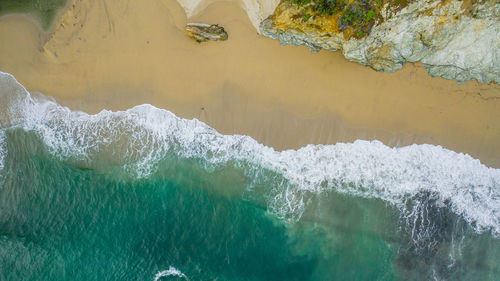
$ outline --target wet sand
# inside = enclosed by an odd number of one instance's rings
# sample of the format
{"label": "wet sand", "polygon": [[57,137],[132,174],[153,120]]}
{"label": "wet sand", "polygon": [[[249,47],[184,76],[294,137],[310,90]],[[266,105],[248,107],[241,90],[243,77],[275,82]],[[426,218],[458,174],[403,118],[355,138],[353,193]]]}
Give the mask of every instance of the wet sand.
{"label": "wet sand", "polygon": [[344,59],[340,53],[324,51],[314,54],[304,47],[280,46],[278,42],[259,35],[244,10],[245,5],[235,1],[213,2],[190,18],[190,22],[220,23],[229,33],[229,41],[198,44],[184,35],[184,28],[187,21],[184,9],[174,0],[124,1],[82,1],[76,0],[62,15],[50,34],[43,34],[35,23],[23,16],[13,15],[0,18],[0,70],[14,75],[28,90],[54,97],[58,102],[71,108],[92,113],[105,109],[120,110],[139,104],[148,103],[167,109],[184,118],[198,118],[225,134],[245,134],[278,149],[297,148],[310,143],[333,143],[358,139],[378,139],[389,145],[398,146],[416,143],[433,143],[460,152],[468,153],[489,166],[500,167],[500,85],[481,84],[471,81],[458,86],[455,81],[429,77],[420,64],[408,64],[401,70],[394,73],[379,73]]}

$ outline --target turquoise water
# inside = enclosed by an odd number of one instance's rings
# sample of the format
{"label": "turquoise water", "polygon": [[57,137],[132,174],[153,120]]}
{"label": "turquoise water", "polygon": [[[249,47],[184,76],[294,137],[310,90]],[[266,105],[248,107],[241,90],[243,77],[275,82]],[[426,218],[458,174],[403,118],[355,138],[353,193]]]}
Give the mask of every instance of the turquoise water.
{"label": "turquoise water", "polygon": [[308,146],[296,151],[277,152],[245,136],[224,136],[199,121],[181,119],[169,112],[145,105],[122,112],[104,111],[96,115],[74,112],[42,97],[31,97],[10,75],[0,74],[0,99],[4,109],[0,115],[0,199],[0,280],[500,280],[500,170],[488,168],[469,156],[430,145],[421,145],[392,149],[378,142],[363,142],[325,146]]}

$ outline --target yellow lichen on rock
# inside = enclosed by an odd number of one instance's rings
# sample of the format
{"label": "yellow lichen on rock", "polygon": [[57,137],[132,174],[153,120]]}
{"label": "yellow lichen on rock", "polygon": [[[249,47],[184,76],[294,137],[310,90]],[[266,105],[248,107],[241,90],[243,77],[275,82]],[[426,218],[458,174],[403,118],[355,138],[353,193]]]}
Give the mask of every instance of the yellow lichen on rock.
{"label": "yellow lichen on rock", "polygon": [[273,22],[277,29],[284,31],[293,29],[308,33],[310,32],[338,34],[342,33],[338,27],[338,22],[339,14],[333,15],[320,15],[308,6],[304,6],[300,7],[288,1],[282,1],[276,9],[272,17]]}
{"label": "yellow lichen on rock", "polygon": [[394,67],[394,63],[392,59],[390,46],[386,45],[381,46],[383,47],[375,48],[369,48],[367,52],[367,57],[373,58],[368,62],[370,66],[370,67],[378,71],[381,71],[387,68],[389,68]]}

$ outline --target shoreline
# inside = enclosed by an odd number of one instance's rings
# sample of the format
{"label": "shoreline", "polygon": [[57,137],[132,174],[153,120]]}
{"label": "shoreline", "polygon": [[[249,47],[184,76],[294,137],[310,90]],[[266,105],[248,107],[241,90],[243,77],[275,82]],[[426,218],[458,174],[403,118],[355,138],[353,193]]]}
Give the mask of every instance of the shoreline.
{"label": "shoreline", "polygon": [[103,109],[120,110],[146,103],[168,110],[183,118],[197,118],[224,134],[244,134],[278,150],[301,147],[307,144],[325,144],[377,139],[390,146],[427,143],[439,145],[452,150],[469,154],[489,166],[500,167],[500,147],[496,144],[500,138],[500,111],[500,86],[470,81],[458,86],[454,81],[429,77],[420,64],[408,64],[396,73],[381,73],[345,60],[341,54],[324,51],[314,54],[304,47],[279,46],[279,42],[258,35],[247,15],[238,2],[216,2],[210,4],[202,11],[188,20],[192,22],[220,23],[230,33],[228,42],[196,43],[185,36],[183,30],[187,20],[182,7],[174,1],[151,1],[151,5],[130,4],[126,7],[118,1],[109,1],[107,9],[93,1],[79,2],[60,15],[50,39],[43,45],[42,33],[21,14],[0,17],[0,70],[13,74],[29,91],[41,93],[72,109],[95,113]]}

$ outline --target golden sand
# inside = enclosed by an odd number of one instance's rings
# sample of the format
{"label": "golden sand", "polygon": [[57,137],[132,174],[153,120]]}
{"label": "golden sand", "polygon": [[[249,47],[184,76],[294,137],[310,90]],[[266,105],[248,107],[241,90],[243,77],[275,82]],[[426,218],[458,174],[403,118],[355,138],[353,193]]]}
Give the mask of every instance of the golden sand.
{"label": "golden sand", "polygon": [[192,22],[219,23],[229,32],[229,41],[198,43],[185,36],[186,15],[183,8],[173,0],[124,1],[120,0],[77,0],[63,13],[50,35],[43,34],[33,22],[22,16],[7,16],[0,18],[0,70],[11,73],[29,90],[51,96],[63,105],[93,113],[103,109],[126,109],[138,104],[149,103],[161,108],[165,108],[184,118],[198,118],[225,134],[247,134],[261,142],[279,149],[296,148],[309,143],[333,143],[358,139],[378,139],[389,145],[405,145],[413,143],[434,143],[459,152],[468,153],[490,166],[500,167],[500,85],[470,82],[460,85],[453,81],[428,76],[423,67],[417,64],[408,64],[401,70],[394,73],[381,73],[345,60],[340,53],[324,51],[314,54],[304,47],[280,46],[278,42],[259,35],[239,2],[221,1],[212,3],[188,20]]}

